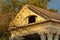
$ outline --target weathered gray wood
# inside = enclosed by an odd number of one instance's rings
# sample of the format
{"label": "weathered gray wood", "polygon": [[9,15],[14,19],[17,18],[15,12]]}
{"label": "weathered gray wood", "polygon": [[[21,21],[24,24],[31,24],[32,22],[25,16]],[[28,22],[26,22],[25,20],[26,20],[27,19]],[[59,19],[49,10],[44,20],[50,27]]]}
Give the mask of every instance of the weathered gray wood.
{"label": "weathered gray wood", "polygon": [[53,34],[47,34],[48,36],[48,40],[53,40]]}
{"label": "weathered gray wood", "polygon": [[59,34],[56,35],[54,40],[58,40],[59,36]]}
{"label": "weathered gray wood", "polygon": [[45,34],[41,34],[41,40],[46,40],[46,38]]}

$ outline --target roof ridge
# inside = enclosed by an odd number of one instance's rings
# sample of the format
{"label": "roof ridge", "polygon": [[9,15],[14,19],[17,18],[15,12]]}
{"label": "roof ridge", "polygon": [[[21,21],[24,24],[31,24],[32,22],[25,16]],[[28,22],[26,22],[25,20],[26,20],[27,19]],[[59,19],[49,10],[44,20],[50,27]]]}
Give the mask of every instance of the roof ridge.
{"label": "roof ridge", "polygon": [[55,19],[60,21],[60,14],[59,14],[52,12],[49,11],[38,7],[36,7],[32,5],[28,5],[28,9],[29,8],[35,12],[39,12],[37,13],[41,15],[42,13],[44,17],[45,16],[49,18],[50,19]]}
{"label": "roof ridge", "polygon": [[40,12],[41,13],[42,13],[42,15],[46,16],[47,18],[48,16],[39,11],[40,10],[37,10],[34,8],[30,6],[31,7],[27,6],[30,8],[33,8],[35,10]]}

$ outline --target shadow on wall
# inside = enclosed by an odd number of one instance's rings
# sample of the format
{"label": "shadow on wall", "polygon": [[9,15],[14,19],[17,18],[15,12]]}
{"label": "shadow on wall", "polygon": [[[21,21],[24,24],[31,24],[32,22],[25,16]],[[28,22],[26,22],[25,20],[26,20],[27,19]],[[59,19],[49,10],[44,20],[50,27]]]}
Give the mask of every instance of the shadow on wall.
{"label": "shadow on wall", "polygon": [[24,40],[41,40],[41,38],[39,34],[35,33],[36,34],[31,34],[24,36]]}
{"label": "shadow on wall", "polygon": [[[22,36],[17,36],[10,40],[42,40],[41,34],[40,36],[38,33],[35,33],[33,34],[26,35],[21,37]],[[47,34],[43,34],[45,35],[45,39],[48,40]],[[55,36],[55,34],[52,38],[52,40],[54,40]],[[58,40],[60,40],[60,35],[58,35]]]}

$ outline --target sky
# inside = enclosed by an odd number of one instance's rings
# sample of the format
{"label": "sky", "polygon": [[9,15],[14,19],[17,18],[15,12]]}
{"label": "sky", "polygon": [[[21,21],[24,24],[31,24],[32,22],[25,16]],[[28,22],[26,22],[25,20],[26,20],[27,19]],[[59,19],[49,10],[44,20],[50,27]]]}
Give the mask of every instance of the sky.
{"label": "sky", "polygon": [[[60,13],[60,0],[51,0],[48,4],[48,8],[53,8],[58,10],[58,13]],[[23,1],[25,0],[21,0],[19,1]],[[4,1],[5,0],[3,0],[3,1]]]}
{"label": "sky", "polygon": [[51,0],[48,4],[48,8],[53,8],[58,10],[58,13],[60,13],[60,0]]}
{"label": "sky", "polygon": [[[58,10],[58,13],[60,13],[60,0],[51,0],[48,4],[48,8],[53,8]],[[23,1],[25,0],[21,0],[19,1]]]}

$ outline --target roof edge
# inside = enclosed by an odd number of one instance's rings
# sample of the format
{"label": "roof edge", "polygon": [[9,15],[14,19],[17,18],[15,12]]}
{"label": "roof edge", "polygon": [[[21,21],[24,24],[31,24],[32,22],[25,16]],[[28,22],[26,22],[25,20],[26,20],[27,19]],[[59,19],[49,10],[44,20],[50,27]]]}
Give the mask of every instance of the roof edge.
{"label": "roof edge", "polygon": [[60,22],[59,20],[53,19],[49,19],[56,22]]}

